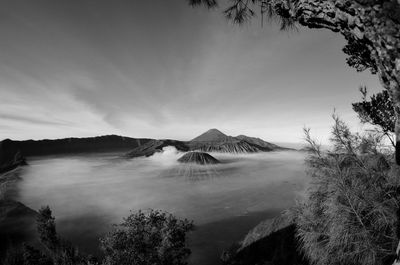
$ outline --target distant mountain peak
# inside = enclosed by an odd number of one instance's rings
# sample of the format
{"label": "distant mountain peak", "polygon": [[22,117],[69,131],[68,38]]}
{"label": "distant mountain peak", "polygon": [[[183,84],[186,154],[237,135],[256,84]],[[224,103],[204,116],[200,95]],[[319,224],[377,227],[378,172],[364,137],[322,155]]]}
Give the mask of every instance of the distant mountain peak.
{"label": "distant mountain peak", "polygon": [[226,135],[217,129],[216,128],[212,128],[192,140],[192,141],[199,142],[210,142],[223,141],[229,138],[230,137]]}
{"label": "distant mountain peak", "polygon": [[226,136],[226,134],[225,134],[216,128],[211,128],[213,129],[210,129],[204,133],[216,133],[221,134]]}

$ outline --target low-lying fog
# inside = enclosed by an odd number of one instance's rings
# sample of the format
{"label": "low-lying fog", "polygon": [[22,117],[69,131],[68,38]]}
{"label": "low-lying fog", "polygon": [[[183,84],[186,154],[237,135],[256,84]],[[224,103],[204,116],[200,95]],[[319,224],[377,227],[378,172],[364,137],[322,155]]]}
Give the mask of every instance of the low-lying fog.
{"label": "low-lying fog", "polygon": [[304,167],[304,154],[296,151],[284,151],[243,155],[211,154],[223,163],[216,165],[204,166],[181,164],[176,161],[183,154],[168,146],[163,153],[158,153],[148,158],[125,159],[116,154],[102,154],[43,157],[29,160],[29,166],[23,168],[20,175],[22,179],[16,186],[14,193],[15,198],[33,209],[38,209],[43,205],[50,205],[57,220],[57,229],[64,237],[70,239],[83,250],[97,253],[98,237],[108,231],[113,223],[118,223],[133,210],[153,208],[168,211],[180,217],[194,220],[198,228],[190,235],[189,242],[192,251],[191,264],[216,264],[222,249],[227,248],[234,241],[243,237],[249,229],[264,219],[275,216],[284,209],[290,207],[306,188],[307,182]]}

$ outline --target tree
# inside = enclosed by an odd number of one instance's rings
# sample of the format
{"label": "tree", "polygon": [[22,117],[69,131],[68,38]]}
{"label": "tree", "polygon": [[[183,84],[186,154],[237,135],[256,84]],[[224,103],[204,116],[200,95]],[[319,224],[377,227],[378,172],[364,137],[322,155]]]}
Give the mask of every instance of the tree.
{"label": "tree", "polygon": [[[283,29],[299,24],[311,28],[325,28],[341,34],[346,38],[347,44],[343,50],[348,56],[347,63],[359,71],[370,69],[372,73],[378,73],[380,79],[383,86],[390,94],[396,117],[395,129],[396,141],[396,162],[400,166],[400,0],[394,0],[232,0],[230,6],[223,11],[227,17],[236,23],[243,23],[256,15],[255,10],[260,10],[261,16],[265,14],[280,20]],[[217,0],[189,0],[190,5],[203,5],[212,8],[218,5]]]}
{"label": "tree", "polygon": [[320,147],[310,136],[309,130],[305,130],[307,140],[309,144],[309,154],[306,163],[312,179],[308,195],[296,210],[295,219],[297,227],[297,234],[301,243],[302,249],[312,264],[325,265],[337,264],[368,265],[379,265],[390,264],[395,258],[394,252],[398,235],[398,217],[396,213],[400,200],[398,189],[400,185],[400,179],[391,158],[391,152],[382,152],[374,138],[366,138],[361,135],[352,133],[346,124],[334,114],[335,123],[332,129],[333,150],[323,152]]}
{"label": "tree", "polygon": [[394,110],[388,90],[385,90],[375,95],[371,96],[370,100],[367,100],[367,91],[366,87],[361,87],[360,90],[362,94],[362,101],[352,104],[354,112],[357,112],[360,119],[363,123],[368,123],[379,127],[381,131],[388,138],[394,147],[395,143],[392,136],[395,130],[395,124],[396,120]]}
{"label": "tree", "polygon": [[44,206],[46,207],[42,207],[39,211],[39,214],[37,220],[37,228],[41,243],[49,250],[51,251],[55,251],[58,247],[59,243],[59,239],[56,232],[55,219],[52,215],[52,212],[49,206]]}
{"label": "tree", "polygon": [[193,223],[186,220],[180,220],[170,214],[156,210],[152,210],[147,214],[141,211],[136,212],[125,218],[123,223],[106,236],[101,239],[101,246],[105,254],[104,265],[111,265],[182,265],[187,264],[186,260],[190,254],[190,250],[186,246],[185,241],[187,232],[193,230]]}
{"label": "tree", "polygon": [[56,265],[74,265],[87,264],[85,257],[79,254],[78,250],[70,243],[61,239],[57,234],[56,229],[55,223],[55,219],[52,215],[52,211],[48,206],[40,208],[37,223],[37,227],[40,241],[47,249],[52,261]]}

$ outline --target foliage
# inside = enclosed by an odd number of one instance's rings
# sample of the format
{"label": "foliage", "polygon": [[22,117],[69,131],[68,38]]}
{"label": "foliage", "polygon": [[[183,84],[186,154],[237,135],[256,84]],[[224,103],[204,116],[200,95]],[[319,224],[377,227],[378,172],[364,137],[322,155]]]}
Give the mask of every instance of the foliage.
{"label": "foliage", "polygon": [[397,190],[400,184],[399,173],[395,165],[390,163],[393,154],[383,152],[373,137],[367,137],[351,133],[347,125],[334,114],[335,124],[332,131],[333,150],[325,152],[320,147],[310,136],[310,131],[305,129],[306,139],[309,144],[310,153],[306,162],[313,180],[310,186],[308,198],[296,208],[296,221],[302,249],[313,264],[324,265],[344,264],[349,265],[373,265],[388,264],[396,248],[397,242],[396,230],[397,222],[396,212],[399,207],[400,195]]}
{"label": "foliage", "polygon": [[56,233],[55,219],[52,215],[52,212],[48,206],[40,208],[37,220],[37,228],[40,242],[46,251],[43,251],[26,244],[12,247],[7,250],[5,259],[2,261],[6,265],[91,265],[97,264],[92,262],[86,257],[80,254],[77,249],[70,243],[61,239]]}
{"label": "foliage", "polygon": [[30,246],[24,244],[23,246],[19,247],[11,247],[11,248],[7,250],[6,256],[3,262],[4,265],[53,265],[53,264],[52,260],[44,255],[38,250],[37,250]]}
{"label": "foliage", "polygon": [[37,224],[40,241],[47,251],[43,252],[29,245],[15,246],[8,249],[2,264],[7,265],[97,265],[101,264],[105,265],[142,265],[147,264],[158,265],[182,265],[187,264],[186,260],[190,254],[190,250],[185,246],[186,233],[194,228],[193,223],[187,220],[180,220],[170,214],[163,212],[151,210],[147,215],[140,211],[125,218],[123,223],[113,231],[100,240],[105,253],[105,257],[102,263],[99,262],[96,257],[83,255],[78,252],[77,248],[70,243],[61,239],[56,232],[55,220],[50,209],[48,206],[40,208],[37,220]]}
{"label": "foliage", "polygon": [[[370,70],[372,74],[378,73],[378,65],[381,70],[381,76],[386,88],[388,89],[388,78],[390,75],[390,68],[383,71],[387,73],[382,73],[382,53],[375,54],[375,51],[388,49],[392,50],[398,42],[397,31],[394,26],[399,23],[400,14],[399,1],[320,1],[279,0],[189,0],[190,5],[195,6],[204,5],[210,8],[216,7],[222,2],[227,3],[223,13],[228,20],[240,25],[250,21],[259,14],[263,26],[264,15],[270,20],[279,22],[282,30],[297,29],[299,24],[311,28],[327,28],[335,32],[340,32],[345,38],[347,42],[342,51],[348,55],[346,61],[349,66],[354,68],[358,71]],[[363,32],[369,27],[374,33],[374,37],[365,37]],[[392,62],[397,58],[396,53],[391,51],[389,57],[390,67],[393,67]],[[392,44],[388,45],[385,41],[378,41],[382,36],[391,37]],[[375,25],[379,20],[379,26]]]}
{"label": "foliage", "polygon": [[213,8],[217,6],[218,5],[217,0],[188,0],[190,5],[194,6],[203,5],[209,8]]}
{"label": "foliage", "polygon": [[186,260],[190,254],[190,250],[186,246],[185,241],[187,232],[193,230],[193,223],[187,220],[180,220],[170,214],[156,210],[152,210],[147,214],[141,211],[132,214],[123,220],[124,222],[101,240],[101,246],[105,253],[105,265],[128,265],[132,264],[139,265],[180,265],[187,264]]}
{"label": "foliage", "polygon": [[[228,7],[225,8],[223,12],[226,18],[232,21],[236,24],[242,24],[246,22],[255,17],[258,11],[262,20],[265,13],[268,18],[279,22],[282,30],[286,30],[296,28],[296,22],[294,18],[288,14],[286,6],[281,8],[274,6],[270,3],[272,1],[262,0],[234,0],[230,1]],[[218,7],[218,0],[189,0],[189,4],[193,6],[205,5],[209,8]],[[290,6],[294,5],[298,0],[289,0],[284,2]]]}
{"label": "foliage", "polygon": [[41,242],[47,249],[48,253],[52,260],[55,265],[73,265],[84,264],[86,263],[85,259],[72,244],[62,239],[57,235],[55,223],[55,219],[52,215],[52,212],[48,206],[45,207],[42,207],[39,211],[39,215],[37,221],[37,225],[39,237]]}
{"label": "foliage", "polygon": [[366,39],[361,39],[363,40],[347,37],[348,42],[342,50],[346,54],[349,56],[346,60],[347,64],[355,69],[359,72],[365,71],[366,69],[370,69],[371,73],[373,74],[377,73],[377,67],[375,62],[371,58],[371,53],[368,48],[368,44]]}
{"label": "foliage", "polygon": [[57,236],[55,223],[55,219],[52,215],[52,211],[50,210],[49,206],[45,206],[47,207],[42,207],[39,211],[38,219],[37,220],[37,228],[41,243],[45,246],[50,250],[52,251],[56,250],[59,244],[59,240]]}
{"label": "foliage", "polygon": [[367,91],[366,87],[361,87],[360,90],[363,96],[361,102],[354,103],[352,104],[354,112],[357,112],[359,117],[362,122],[371,124],[379,127],[383,134],[387,136],[394,146],[394,142],[392,134],[395,130],[396,117],[391,98],[389,92],[385,90],[372,96],[367,101]]}
{"label": "foliage", "polygon": [[53,264],[51,259],[42,253],[38,250],[28,245],[24,245],[23,248],[23,256],[25,264],[40,265],[51,265]]}

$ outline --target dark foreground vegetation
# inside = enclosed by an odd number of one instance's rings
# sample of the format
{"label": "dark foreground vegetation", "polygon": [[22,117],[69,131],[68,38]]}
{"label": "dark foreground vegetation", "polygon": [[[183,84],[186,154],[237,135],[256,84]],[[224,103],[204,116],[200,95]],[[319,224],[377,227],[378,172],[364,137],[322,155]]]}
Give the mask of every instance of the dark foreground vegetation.
{"label": "dark foreground vegetation", "polygon": [[49,207],[43,207],[37,216],[37,230],[40,241],[40,246],[34,246],[27,244],[9,247],[5,256],[0,264],[9,265],[127,265],[138,264],[149,265],[153,264],[174,265],[182,265],[187,264],[186,260],[190,254],[190,250],[186,246],[186,233],[194,229],[193,223],[187,220],[182,220],[178,219],[172,215],[164,212],[153,210],[146,212],[139,211],[130,215],[124,219],[123,223],[115,226],[111,232],[100,239],[101,247],[105,257],[101,259],[80,252],[70,243],[59,237],[56,231],[55,219]]}
{"label": "dark foreground vegetation", "polygon": [[333,149],[329,151],[322,151],[321,147],[311,138],[309,130],[305,130],[307,140],[309,144],[309,155],[307,160],[308,172],[312,178],[308,193],[305,199],[276,219],[264,222],[250,232],[244,240],[222,255],[225,264],[235,265],[254,264],[277,264],[281,265],[300,264],[304,265],[309,264],[328,265],[332,264],[377,265],[392,264],[396,257],[395,253],[399,235],[398,219],[400,200],[400,172],[394,161],[394,151],[383,142],[385,138],[375,130],[359,134],[352,133],[343,121],[334,115],[335,123],[332,130]]}

